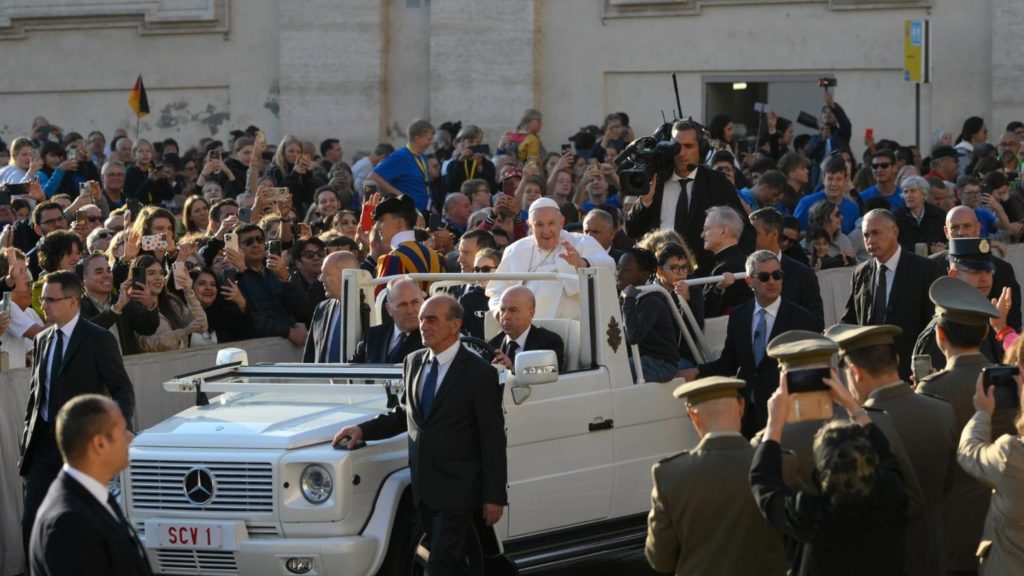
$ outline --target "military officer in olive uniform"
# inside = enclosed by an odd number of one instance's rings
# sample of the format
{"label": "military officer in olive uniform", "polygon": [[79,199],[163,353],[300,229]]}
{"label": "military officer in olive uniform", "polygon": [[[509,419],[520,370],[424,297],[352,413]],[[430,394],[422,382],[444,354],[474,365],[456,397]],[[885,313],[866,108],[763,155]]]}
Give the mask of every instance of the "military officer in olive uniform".
{"label": "military officer in olive uniform", "polygon": [[948,492],[956,465],[955,453],[959,435],[952,407],[946,400],[916,393],[899,375],[894,339],[902,330],[894,325],[868,326],[837,324],[826,331],[825,335],[840,346],[841,367],[853,396],[865,406],[884,410],[891,418],[919,481],[925,502],[925,515],[908,524],[906,543],[907,573],[911,576],[945,576],[945,540],[942,504]]}
{"label": "military officer in olive uniform", "polygon": [[[838,346],[831,340],[817,333],[799,330],[791,330],[772,339],[767,346],[767,355],[778,359],[779,365],[790,373],[789,379],[791,394],[794,380],[793,372],[830,366],[832,357],[838,350]],[[797,471],[796,478],[790,488],[817,493],[813,477],[814,466],[812,449],[815,433],[830,419],[806,419],[785,424],[781,448],[795,452]],[[924,498],[912,465],[895,427],[887,414],[880,409],[864,406],[871,420],[886,437],[893,452],[900,464],[907,490],[908,502],[908,521],[913,522],[924,515]],[[847,419],[850,415],[838,405],[832,405],[832,419]],[[751,440],[753,445],[759,445],[763,437],[763,430]],[[827,384],[822,383],[822,390],[827,390]]]}
{"label": "military officer in olive uniform", "polygon": [[673,392],[676,397],[685,399],[689,416],[702,439],[694,449],[659,462],[653,468],[652,508],[649,514],[645,555],[655,571],[680,575],[706,574],[751,575],[784,575],[787,570],[782,535],[761,514],[750,490],[749,473],[754,450],[740,432],[744,404],[740,392],[746,383],[739,379],[715,376],[696,380],[680,386]]}
{"label": "military officer in olive uniform", "polygon": [[[973,398],[978,377],[982,369],[992,365],[981,353],[979,347],[989,330],[989,321],[1000,315],[988,299],[975,288],[956,278],[942,277],[935,281],[929,289],[929,297],[936,306],[937,328],[936,333],[937,341],[947,360],[946,369],[923,379],[916,391],[940,397],[950,402],[955,416],[955,428],[958,436],[974,413]],[[972,478],[957,466],[954,470],[952,484],[945,507],[947,571],[958,574],[976,574],[978,567],[976,552],[981,538],[991,490]],[[995,437],[1008,430],[994,430]]]}
{"label": "military officer in olive uniform", "polygon": [[[989,241],[983,238],[952,238],[949,243],[948,260],[948,275],[963,280],[987,297],[993,286],[995,266]],[[945,369],[946,359],[935,338],[938,317],[934,317],[916,339],[913,355],[931,355],[933,371]],[[1003,347],[996,337],[996,330],[990,330],[978,349],[992,364],[1001,362],[1003,355]]]}

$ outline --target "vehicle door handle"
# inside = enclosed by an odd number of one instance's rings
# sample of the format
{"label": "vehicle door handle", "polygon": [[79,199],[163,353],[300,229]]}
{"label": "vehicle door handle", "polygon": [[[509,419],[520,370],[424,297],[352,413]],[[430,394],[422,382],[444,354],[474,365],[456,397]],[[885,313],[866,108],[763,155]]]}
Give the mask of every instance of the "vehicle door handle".
{"label": "vehicle door handle", "polygon": [[611,419],[606,420],[599,417],[589,424],[589,432],[612,429],[614,425],[614,421]]}

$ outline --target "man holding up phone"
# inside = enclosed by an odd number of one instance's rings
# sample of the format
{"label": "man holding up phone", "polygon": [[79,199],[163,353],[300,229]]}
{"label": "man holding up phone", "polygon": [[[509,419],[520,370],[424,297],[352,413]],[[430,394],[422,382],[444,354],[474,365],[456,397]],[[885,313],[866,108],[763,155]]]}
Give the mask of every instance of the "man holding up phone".
{"label": "man holding up phone", "polygon": [[[917,386],[917,392],[931,394],[947,400],[951,404],[955,414],[955,431],[961,431],[974,414],[973,400],[975,385],[982,370],[993,365],[981,352],[979,348],[989,329],[989,320],[999,317],[999,312],[983,294],[967,283],[952,277],[941,277],[930,286],[929,297],[935,303],[937,320],[936,339],[947,360],[946,369],[925,379]],[[946,542],[947,571],[952,572],[977,570],[978,560],[975,554],[981,537],[991,490],[970,477],[956,466],[945,508]],[[1015,433],[998,427],[994,434]]]}

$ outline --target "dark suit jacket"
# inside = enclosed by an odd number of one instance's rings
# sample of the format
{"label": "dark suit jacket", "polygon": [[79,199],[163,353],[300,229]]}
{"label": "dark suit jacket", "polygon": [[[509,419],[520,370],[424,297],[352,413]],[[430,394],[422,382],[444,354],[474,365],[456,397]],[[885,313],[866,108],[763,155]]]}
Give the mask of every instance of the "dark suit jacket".
{"label": "dark suit jacket", "polygon": [[[57,413],[68,400],[81,394],[92,393],[110,396],[120,407],[130,428],[134,409],[134,393],[132,384],[125,370],[117,342],[112,333],[80,317],[71,336],[63,357],[63,366],[51,383],[48,405],[50,423],[54,423]],[[21,446],[22,457],[19,466],[20,474],[25,475],[31,463],[35,447],[33,431],[37,425],[47,425],[39,415],[40,387],[45,387],[39,368],[49,361],[51,339],[55,338],[56,326],[50,326],[37,334],[34,340],[34,350],[28,406]]]}
{"label": "dark suit jacket", "polygon": [[[1016,278],[1013,266],[1009,263],[993,255],[992,259],[995,266],[992,287],[988,298],[998,298],[1004,287],[1010,287],[1012,295],[1012,304],[1007,319],[1008,324],[1019,332],[1022,325],[1021,296],[1021,288]],[[943,274],[948,268],[948,252],[944,251],[930,256],[940,267]]]}
{"label": "dark suit jacket", "polygon": [[[549,330],[532,324],[525,342],[525,346],[520,351],[543,350],[551,350],[555,352],[557,357],[560,371],[565,369],[564,348],[564,343],[559,335]],[[496,349],[504,350],[507,336],[503,331],[490,340],[489,344]]]}
{"label": "dark suit jacket", "polygon": [[435,511],[471,511],[485,503],[506,505],[507,463],[501,388],[498,383],[496,370],[485,361],[461,346],[438,387],[429,415],[424,418],[420,397],[420,380],[429,351],[425,349],[406,357],[404,367],[405,388],[400,404],[390,412],[360,425],[366,440],[384,439],[406,431],[409,435],[409,461],[412,478],[414,503]]}
{"label": "dark suit jacket", "polygon": [[[349,362],[356,363],[388,363],[387,359],[391,346],[391,340],[393,333],[394,325],[391,321],[367,329],[357,346],[354,354]],[[418,328],[407,337],[400,350],[400,356],[404,357],[412,352],[423,348],[420,333]]]}
{"label": "dark suit jacket", "polygon": [[[753,298],[753,294],[749,286],[743,280],[738,280],[723,291],[719,291],[715,284],[706,285],[704,291],[704,313],[706,318],[724,315],[728,314],[732,309]],[[721,250],[714,255],[714,265],[709,275],[714,276],[729,272],[736,273],[745,271],[746,254],[737,244]]]}
{"label": "dark suit jacket", "polygon": [[150,567],[129,531],[80,483],[62,471],[51,485],[46,497],[40,507],[31,533],[29,562],[31,574],[38,576],[58,576],[70,574],[85,576],[128,576],[152,574]]}
{"label": "dark suit jacket", "polygon": [[933,243],[946,243],[944,228],[945,213],[939,208],[925,201],[924,210],[920,223],[917,220],[905,206],[894,211],[899,228],[899,241],[905,250],[914,251],[916,243],[927,243],[929,247]]}
{"label": "dark suit jacket", "polygon": [[[713,264],[713,253],[703,249],[702,233],[706,210],[711,207],[723,205],[733,207],[742,218],[746,213],[734,187],[724,176],[702,165],[697,170],[686,218],[684,218],[681,202],[677,207],[674,229],[682,235],[686,243],[696,256],[698,267],[698,275],[707,275]],[[664,181],[659,177],[651,206],[645,208],[641,202],[636,202],[625,216],[625,231],[630,238],[637,240],[649,231],[659,229],[661,225],[661,209]],[[752,252],[755,244],[756,232],[748,223],[740,240],[744,253]]]}
{"label": "dark suit jacket", "polygon": [[[123,309],[121,314],[117,314],[109,308],[101,313],[90,297],[83,296],[81,300],[81,311],[82,317],[102,328],[109,330],[113,325],[117,326],[121,349],[123,355],[136,354],[140,352],[138,341],[134,335],[148,336],[154,334],[159,326],[159,313],[157,309],[149,310],[136,301],[130,301]],[[116,303],[116,298],[111,297]]]}
{"label": "dark suit jacket", "polygon": [[[749,439],[767,424],[767,400],[779,385],[779,369],[777,361],[766,354],[759,365],[754,365],[752,330],[755,301],[751,299],[734,310],[729,319],[725,346],[721,356],[716,360],[699,366],[700,377],[719,375],[740,378],[747,383],[741,392],[746,402],[742,425],[742,433]],[[771,332],[766,342],[779,335],[790,330],[806,330],[817,332],[822,330],[821,322],[805,309],[783,298]]]}
{"label": "dark suit jacket", "polygon": [[809,311],[823,326],[824,322],[823,304],[817,275],[810,267],[784,254],[780,263],[784,276],[782,290],[783,299],[797,304]]}
{"label": "dark suit jacket", "polygon": [[327,355],[328,332],[337,307],[342,304],[338,299],[328,298],[318,304],[314,310],[304,350],[303,363],[320,363],[327,362]]}
{"label": "dark suit jacket", "polygon": [[[934,314],[934,307],[928,296],[930,285],[941,275],[938,266],[932,261],[906,250],[902,250],[891,288],[885,315],[885,323],[900,326],[903,332],[895,338],[895,347],[900,357],[899,372],[902,379],[909,381],[914,344],[918,334],[927,326]],[[842,321],[849,324],[870,325],[870,316],[875,286],[876,259],[871,258],[856,267],[852,280],[852,289]]]}

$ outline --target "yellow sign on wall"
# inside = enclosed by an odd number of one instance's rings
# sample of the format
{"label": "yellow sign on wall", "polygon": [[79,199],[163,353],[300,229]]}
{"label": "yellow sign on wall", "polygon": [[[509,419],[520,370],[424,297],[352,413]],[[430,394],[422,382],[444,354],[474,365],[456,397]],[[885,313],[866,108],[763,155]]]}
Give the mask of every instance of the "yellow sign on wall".
{"label": "yellow sign on wall", "polygon": [[926,42],[926,21],[909,19],[904,22],[904,81],[918,83],[927,82]]}

